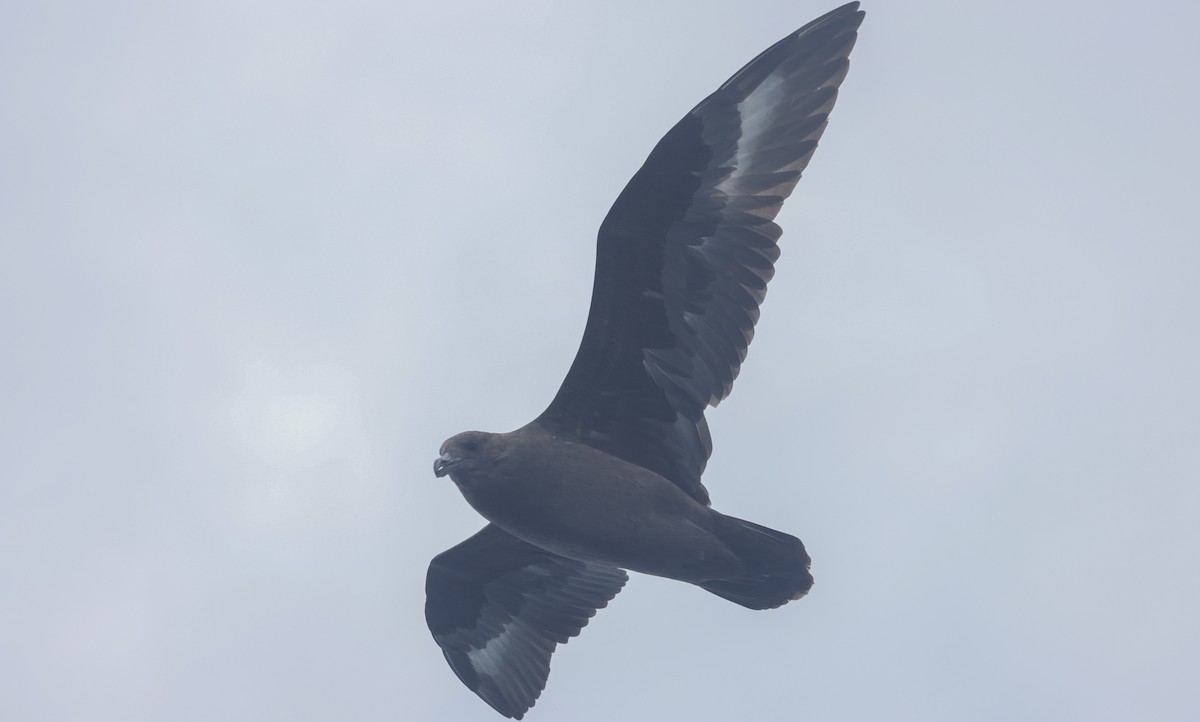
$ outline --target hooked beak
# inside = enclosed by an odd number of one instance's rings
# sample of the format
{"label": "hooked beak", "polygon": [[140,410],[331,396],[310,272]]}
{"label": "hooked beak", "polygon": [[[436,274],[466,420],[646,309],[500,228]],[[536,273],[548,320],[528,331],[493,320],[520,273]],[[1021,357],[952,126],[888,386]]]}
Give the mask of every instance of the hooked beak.
{"label": "hooked beak", "polygon": [[462,461],[461,457],[452,457],[444,455],[434,460],[433,469],[436,477],[443,477],[450,473],[450,469]]}

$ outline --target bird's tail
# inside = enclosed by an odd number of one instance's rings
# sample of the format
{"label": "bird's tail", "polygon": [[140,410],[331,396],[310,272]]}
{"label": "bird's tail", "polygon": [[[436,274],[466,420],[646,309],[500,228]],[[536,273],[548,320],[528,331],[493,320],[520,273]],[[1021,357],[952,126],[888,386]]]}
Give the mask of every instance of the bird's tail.
{"label": "bird's tail", "polygon": [[745,564],[744,572],[734,577],[697,582],[699,586],[719,596],[751,609],[772,609],[804,596],[814,583],[809,570],[810,560],[802,542],[796,537],[746,521],[714,512],[718,520],[716,527],[720,538]]}

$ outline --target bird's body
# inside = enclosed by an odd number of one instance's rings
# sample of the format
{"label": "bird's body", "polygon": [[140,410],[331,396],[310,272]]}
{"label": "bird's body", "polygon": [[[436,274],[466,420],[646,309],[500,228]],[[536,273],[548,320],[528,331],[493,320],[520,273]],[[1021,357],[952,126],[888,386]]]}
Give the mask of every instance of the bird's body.
{"label": "bird's body", "polygon": [[814,20],[761,53],[693,109],[666,134],[620,194],[600,227],[591,308],[579,351],[552,403],[531,423],[511,433],[463,432],[444,442],[433,468],[438,477],[449,475],[469,503],[490,522],[474,536],[433,558],[427,578],[426,620],[447,661],[463,683],[502,714],[520,719],[544,687],[554,647],[577,634],[624,586],[629,570],[685,581],[750,609],[772,609],[804,595],[812,585],[807,552],[797,537],[714,511],[701,476],[713,449],[704,412],[727,396],[744,360],[775,263],[781,229],[773,221],[812,156],[836,100],[863,15],[855,1]]}
{"label": "bird's body", "polygon": [[[447,441],[442,459],[461,459],[461,448],[474,443],[484,473],[476,474],[460,462],[446,469],[470,505],[489,521],[515,537],[535,546],[570,558],[693,583],[739,577],[749,573],[749,566],[726,541],[729,518],[702,504],[658,474],[577,442],[555,438],[534,423],[506,435],[467,431]],[[797,539],[791,570],[798,582],[792,594],[803,594],[811,583],[806,571],[808,559]]]}

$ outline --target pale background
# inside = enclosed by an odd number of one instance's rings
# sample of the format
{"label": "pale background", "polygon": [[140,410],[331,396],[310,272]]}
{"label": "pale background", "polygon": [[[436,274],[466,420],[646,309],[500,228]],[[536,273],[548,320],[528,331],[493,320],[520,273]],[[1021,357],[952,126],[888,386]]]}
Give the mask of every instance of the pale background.
{"label": "pale background", "polygon": [[[442,439],[463,429],[511,430],[535,416],[551,398],[577,347],[589,299],[595,230],[612,200],[664,131],[759,50],[833,6],[827,2],[233,2],[11,2],[0,8],[0,371],[0,719],[18,721],[499,720],[454,678],[423,624],[426,563],[483,523],[430,465]],[[783,255],[748,362],[731,398],[710,416],[716,449],[705,479],[720,510],[799,534],[812,552],[817,585],[808,599],[773,612],[752,613],[690,586],[640,576],[560,654],[533,720],[1192,720],[1200,718],[1200,430],[1198,246],[1200,2],[958,2],[871,2],[841,99],[813,163],[781,217]]]}

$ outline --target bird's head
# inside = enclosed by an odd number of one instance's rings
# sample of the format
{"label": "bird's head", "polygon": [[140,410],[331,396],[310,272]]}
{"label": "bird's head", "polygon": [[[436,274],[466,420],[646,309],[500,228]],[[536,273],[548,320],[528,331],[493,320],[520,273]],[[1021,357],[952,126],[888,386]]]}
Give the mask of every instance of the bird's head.
{"label": "bird's head", "polygon": [[457,482],[469,477],[476,471],[492,466],[500,455],[501,435],[478,431],[468,431],[457,434],[445,441],[440,448],[439,456],[434,462],[433,468],[436,476],[441,477],[448,475]]}

